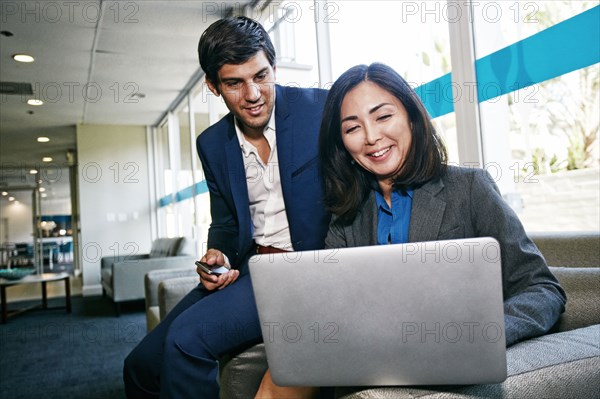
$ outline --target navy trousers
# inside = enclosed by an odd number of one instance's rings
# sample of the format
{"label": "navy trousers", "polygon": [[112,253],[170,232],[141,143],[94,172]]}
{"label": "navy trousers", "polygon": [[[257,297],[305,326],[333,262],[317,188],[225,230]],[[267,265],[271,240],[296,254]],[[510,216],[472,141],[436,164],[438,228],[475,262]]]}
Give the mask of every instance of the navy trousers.
{"label": "navy trousers", "polygon": [[262,341],[262,336],[249,273],[239,277],[237,281],[222,290],[208,291],[200,285],[183,298],[161,323],[146,336],[132,351],[125,360],[124,367],[125,390],[128,399],[155,398],[194,398],[219,399],[219,389],[217,378],[218,367],[217,360],[224,355],[239,351]]}

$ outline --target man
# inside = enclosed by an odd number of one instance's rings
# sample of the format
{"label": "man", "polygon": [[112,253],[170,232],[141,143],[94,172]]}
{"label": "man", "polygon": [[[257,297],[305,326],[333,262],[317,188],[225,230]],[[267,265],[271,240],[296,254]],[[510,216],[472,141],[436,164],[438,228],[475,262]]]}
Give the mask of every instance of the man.
{"label": "man", "polygon": [[244,16],[218,20],[203,33],[198,49],[201,66],[205,73],[208,87],[215,95],[222,97],[230,113],[198,136],[197,147],[210,193],[212,222],[209,231],[207,253],[200,259],[210,267],[224,266],[231,270],[217,276],[198,269],[201,284],[184,298],[155,329],[148,334],[125,360],[124,377],[127,398],[218,398],[217,358],[263,341],[247,266],[249,256],[291,250],[308,250],[322,248],[330,217],[322,204],[322,187],[317,156],[318,132],[326,92],[318,89],[287,88],[275,85],[275,51],[267,33],[260,24]]}

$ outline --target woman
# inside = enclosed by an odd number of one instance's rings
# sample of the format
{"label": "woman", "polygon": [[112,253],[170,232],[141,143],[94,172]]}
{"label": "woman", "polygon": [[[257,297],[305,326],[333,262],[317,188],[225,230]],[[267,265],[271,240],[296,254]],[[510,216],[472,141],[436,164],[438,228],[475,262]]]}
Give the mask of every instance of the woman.
{"label": "woman", "polygon": [[[325,243],[327,248],[336,248],[490,236],[499,241],[501,249],[506,341],[507,346],[522,340],[544,334],[552,327],[564,310],[566,299],[565,293],[549,270],[540,252],[527,236],[517,216],[504,201],[488,173],[480,169],[447,166],[446,150],[419,98],[403,78],[386,65],[376,63],[352,67],[334,83],[328,95],[320,131],[320,154],[324,176],[326,203],[334,214]],[[275,387],[267,371],[256,398],[314,398],[318,389]]]}
{"label": "woman", "polygon": [[501,249],[506,340],[507,346],[522,340],[544,334],[552,327],[564,310],[566,296],[539,251],[527,236],[517,216],[504,201],[489,174],[481,169],[447,166],[446,150],[419,98],[403,78],[388,66],[376,63],[369,66],[361,65],[349,69],[332,86],[326,102],[320,134],[320,152],[325,182],[326,202],[334,214],[326,240],[326,247],[333,248],[490,236],[499,241]]}

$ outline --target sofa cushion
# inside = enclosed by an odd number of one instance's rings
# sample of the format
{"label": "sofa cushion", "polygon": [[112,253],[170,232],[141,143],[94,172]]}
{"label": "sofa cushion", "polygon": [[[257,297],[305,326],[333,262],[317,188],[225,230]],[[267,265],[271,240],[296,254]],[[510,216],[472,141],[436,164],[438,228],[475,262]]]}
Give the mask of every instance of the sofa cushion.
{"label": "sofa cushion", "polygon": [[161,257],[166,256],[169,250],[171,243],[171,239],[167,238],[159,238],[154,240],[151,247],[150,254],[149,253],[150,258]]}
{"label": "sofa cushion", "polygon": [[182,245],[183,239],[184,241],[183,237],[177,237],[171,239],[170,245],[167,251],[167,255],[165,256],[175,256],[179,255],[180,249]]}
{"label": "sofa cushion", "polygon": [[182,237],[179,243],[173,256],[180,256],[184,255],[193,256],[197,256],[196,241],[188,237]]}
{"label": "sofa cushion", "polygon": [[150,255],[151,258],[162,257],[174,256],[178,254],[182,240],[182,237],[175,237],[173,238],[159,238],[154,241],[151,248]]}
{"label": "sofa cushion", "polygon": [[508,378],[503,383],[465,386],[421,387],[336,388],[336,397],[342,399],[384,399],[421,398],[425,399],[460,398],[521,398],[525,399],[573,397],[582,398],[596,397],[600,389],[600,324],[562,333],[551,334],[519,343],[507,349],[507,358]]}

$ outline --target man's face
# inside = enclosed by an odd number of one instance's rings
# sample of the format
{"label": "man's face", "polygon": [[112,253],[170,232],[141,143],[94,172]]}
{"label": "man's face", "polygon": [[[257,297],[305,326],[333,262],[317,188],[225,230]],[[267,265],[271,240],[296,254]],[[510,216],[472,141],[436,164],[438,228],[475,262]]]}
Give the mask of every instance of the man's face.
{"label": "man's face", "polygon": [[243,133],[248,136],[255,137],[261,135],[270,118],[275,102],[274,84],[275,80],[275,68],[271,67],[263,51],[259,51],[256,55],[240,65],[224,64],[218,72],[218,82],[207,81],[208,88],[217,96],[222,95],[227,107],[235,116]]}

